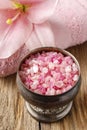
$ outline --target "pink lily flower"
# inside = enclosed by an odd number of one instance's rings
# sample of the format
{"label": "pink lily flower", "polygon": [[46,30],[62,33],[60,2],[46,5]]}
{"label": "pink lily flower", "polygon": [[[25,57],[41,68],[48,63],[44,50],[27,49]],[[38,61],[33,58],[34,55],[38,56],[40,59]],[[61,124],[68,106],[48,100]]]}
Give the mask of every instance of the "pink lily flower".
{"label": "pink lily flower", "polygon": [[[30,48],[32,49],[34,46],[38,47],[39,45],[40,47],[39,42],[43,45],[42,46],[50,44],[54,43],[54,37],[50,27],[48,23],[46,22],[48,19],[53,13],[54,12],[58,2],[58,0],[6,0],[4,1],[0,0],[0,58],[7,58],[14,54],[24,43]],[[30,44],[31,42],[32,37],[35,43],[34,45]],[[38,38],[38,40],[36,40],[36,39],[36,34]]]}

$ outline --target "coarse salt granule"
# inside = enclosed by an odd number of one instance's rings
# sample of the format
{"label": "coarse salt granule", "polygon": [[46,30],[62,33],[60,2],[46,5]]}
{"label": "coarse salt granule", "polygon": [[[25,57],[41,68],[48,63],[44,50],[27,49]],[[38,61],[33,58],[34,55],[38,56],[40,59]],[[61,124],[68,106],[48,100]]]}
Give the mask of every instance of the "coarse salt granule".
{"label": "coarse salt granule", "polygon": [[42,73],[47,73],[48,72],[48,68],[47,67],[43,67],[45,68],[42,68]]}
{"label": "coarse salt granule", "polygon": [[74,75],[73,80],[76,81],[78,80],[78,75],[76,75],[78,74]]}
{"label": "coarse salt granule", "polygon": [[34,73],[37,73],[38,71],[38,65],[33,65],[32,69]]}
{"label": "coarse salt granule", "polygon": [[67,91],[73,87],[78,80],[79,76],[79,72],[78,67],[71,57],[70,56],[66,56],[59,52],[60,53],[54,52],[43,52],[30,56],[29,58],[25,59],[25,61],[21,66],[20,73],[19,73],[21,78],[23,82],[29,90],[34,91],[32,92],[44,95],[56,95],[61,94]]}
{"label": "coarse salt granule", "polygon": [[67,66],[66,66],[65,70],[66,74],[67,72],[71,72],[71,65]]}
{"label": "coarse salt granule", "polygon": [[53,63],[51,62],[50,61],[48,65],[49,69],[54,69],[55,65],[53,61]]}

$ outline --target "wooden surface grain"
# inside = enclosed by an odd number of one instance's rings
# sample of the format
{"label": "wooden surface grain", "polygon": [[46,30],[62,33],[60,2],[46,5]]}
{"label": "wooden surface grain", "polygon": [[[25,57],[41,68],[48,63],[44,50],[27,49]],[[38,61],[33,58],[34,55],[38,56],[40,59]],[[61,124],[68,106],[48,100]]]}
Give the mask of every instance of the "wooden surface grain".
{"label": "wooden surface grain", "polygon": [[42,123],[37,121],[30,116],[27,111],[25,105],[24,99],[23,99],[18,91],[16,83],[16,74],[9,76],[5,78],[0,78],[0,130],[87,130],[87,43],[84,43],[84,44],[67,49],[76,57],[79,62],[81,69],[82,81],[80,90],[78,94],[74,100],[73,106],[71,111],[66,117],[59,121],[54,123]]}

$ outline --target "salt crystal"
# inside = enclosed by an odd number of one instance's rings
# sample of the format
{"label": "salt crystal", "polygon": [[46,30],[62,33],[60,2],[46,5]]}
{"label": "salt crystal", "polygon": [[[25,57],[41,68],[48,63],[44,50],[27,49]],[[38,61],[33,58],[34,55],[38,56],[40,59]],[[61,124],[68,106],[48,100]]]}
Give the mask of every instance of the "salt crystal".
{"label": "salt crystal", "polygon": [[33,84],[32,83],[30,87],[32,88],[30,89],[36,89],[37,87],[37,85]]}
{"label": "salt crystal", "polygon": [[48,72],[48,68],[47,67],[43,67],[45,68],[42,68],[41,72],[42,70],[42,73],[47,73]]}
{"label": "salt crystal", "polygon": [[34,59],[32,60],[32,64],[38,64],[38,61]]}
{"label": "salt crystal", "polygon": [[39,83],[37,80],[34,80],[30,86],[32,89],[36,89]]}
{"label": "salt crystal", "polygon": [[72,65],[73,63],[73,61],[70,56],[66,56],[64,59],[64,60],[67,64]]}
{"label": "salt crystal", "polygon": [[75,76],[74,74],[73,80],[76,81],[77,81],[79,76],[76,74]]}
{"label": "salt crystal", "polygon": [[66,88],[63,88],[62,91],[62,93],[65,93],[66,92]]}
{"label": "salt crystal", "polygon": [[46,83],[44,83],[41,85],[45,88],[47,88],[48,87]]}
{"label": "salt crystal", "polygon": [[68,73],[66,72],[71,72],[71,66],[70,65],[65,67],[65,72]]}
{"label": "salt crystal", "polygon": [[54,60],[53,63],[56,64],[58,63],[58,60]]}
{"label": "salt crystal", "polygon": [[58,81],[54,84],[59,88],[62,88],[64,84],[63,81]]}
{"label": "salt crystal", "polygon": [[34,73],[37,73],[38,71],[38,65],[33,65],[33,67],[32,68]]}
{"label": "salt crystal", "polygon": [[55,95],[55,89],[51,89],[50,91],[50,95]]}
{"label": "salt crystal", "polygon": [[63,92],[60,90],[56,90],[56,95],[61,94]]}
{"label": "salt crystal", "polygon": [[37,75],[39,74],[35,75],[32,77],[30,78],[33,80],[38,80],[39,79],[39,75]]}
{"label": "salt crystal", "polygon": [[72,85],[67,85],[66,89],[67,91],[71,89],[72,87]]}
{"label": "salt crystal", "polygon": [[34,90],[30,89],[33,91],[38,94],[42,94],[43,93],[39,90],[41,89],[36,89]]}
{"label": "salt crystal", "polygon": [[50,81],[51,77],[52,76],[47,76],[45,80],[45,82],[46,82]]}
{"label": "salt crystal", "polygon": [[72,64],[72,68],[74,72],[78,71],[77,65],[74,63]]}
{"label": "salt crystal", "polygon": [[32,71],[29,69],[27,69],[26,72],[28,74]]}
{"label": "salt crystal", "polygon": [[55,89],[51,88],[52,89],[48,88],[46,92],[46,95],[55,95],[55,91],[56,93]]}
{"label": "salt crystal", "polygon": [[38,85],[39,84],[38,80],[34,80],[33,85]]}
{"label": "salt crystal", "polygon": [[54,69],[54,63],[50,62],[49,63],[48,65],[49,69]]}

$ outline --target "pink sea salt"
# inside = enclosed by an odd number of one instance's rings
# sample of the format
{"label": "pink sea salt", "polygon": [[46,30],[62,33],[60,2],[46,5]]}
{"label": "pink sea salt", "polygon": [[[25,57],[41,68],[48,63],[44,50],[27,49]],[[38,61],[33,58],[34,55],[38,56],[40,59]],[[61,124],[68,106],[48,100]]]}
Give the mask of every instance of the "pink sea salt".
{"label": "pink sea salt", "polygon": [[31,55],[29,58],[25,59],[24,63],[22,63],[21,68],[19,73],[22,81],[28,89],[36,93],[44,95],[56,95],[61,94],[67,91],[73,87],[78,80],[79,76],[79,72],[78,67],[71,57],[70,56],[66,56],[59,52],[41,52],[43,53],[34,54],[36,55]]}

